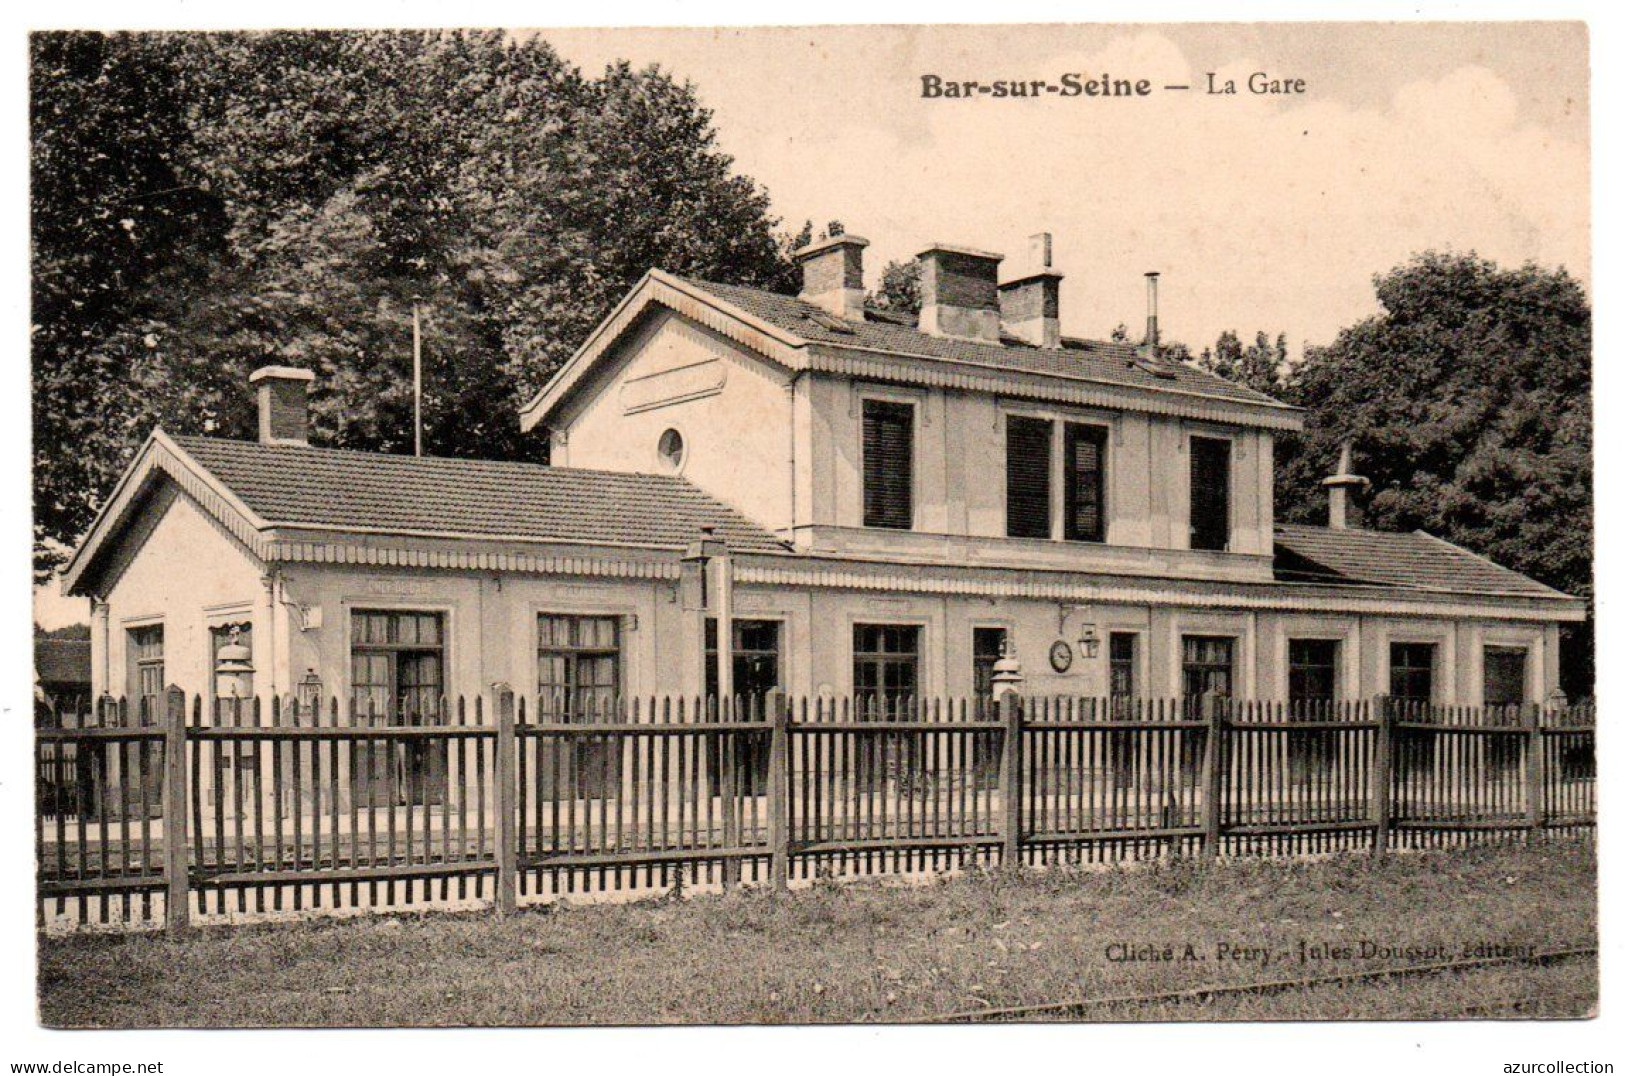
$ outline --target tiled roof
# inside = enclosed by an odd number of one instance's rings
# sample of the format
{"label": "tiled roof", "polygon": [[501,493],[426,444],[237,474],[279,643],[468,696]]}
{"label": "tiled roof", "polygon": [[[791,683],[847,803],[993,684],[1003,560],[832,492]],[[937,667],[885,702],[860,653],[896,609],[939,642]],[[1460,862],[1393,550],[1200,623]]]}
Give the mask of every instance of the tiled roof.
{"label": "tiled roof", "polygon": [[507,541],[606,544],[679,549],[699,537],[702,526],[712,525],[731,548],[747,552],[777,552],[786,547],[771,534],[683,479],[671,476],[605,472],[522,463],[405,456],[290,445],[270,445],[208,437],[175,437],[175,443],[270,525],[307,525],[400,533],[461,535]]}
{"label": "tiled roof", "polygon": [[91,641],[87,639],[36,637],[34,641],[35,677],[39,683],[56,684],[90,684],[92,667]]}
{"label": "tiled roof", "polygon": [[1007,336],[998,344],[930,335],[916,329],[914,319],[889,312],[868,311],[863,322],[835,320],[816,306],[800,299],[756,289],[684,278],[685,282],[733,305],[771,325],[810,342],[837,345],[943,361],[974,363],[1031,375],[1063,377],[1158,391],[1171,390],[1241,403],[1283,406],[1279,400],[1180,362],[1161,365],[1173,377],[1159,377],[1139,363],[1138,349],[1127,344],[1066,338],[1059,349],[1040,348]]}
{"label": "tiled roof", "polygon": [[1500,595],[1548,599],[1566,596],[1530,578],[1423,532],[1399,533],[1280,524],[1275,527],[1275,573],[1281,581],[1388,586],[1439,593]]}

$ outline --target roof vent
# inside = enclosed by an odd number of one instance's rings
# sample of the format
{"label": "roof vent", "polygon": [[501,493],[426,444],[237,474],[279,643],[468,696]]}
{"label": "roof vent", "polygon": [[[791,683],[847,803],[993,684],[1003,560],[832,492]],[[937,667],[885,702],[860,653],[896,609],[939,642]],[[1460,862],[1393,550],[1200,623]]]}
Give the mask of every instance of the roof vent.
{"label": "roof vent", "polygon": [[829,331],[844,335],[854,335],[855,331],[848,322],[819,310],[803,312],[802,316],[807,320],[812,322]]}

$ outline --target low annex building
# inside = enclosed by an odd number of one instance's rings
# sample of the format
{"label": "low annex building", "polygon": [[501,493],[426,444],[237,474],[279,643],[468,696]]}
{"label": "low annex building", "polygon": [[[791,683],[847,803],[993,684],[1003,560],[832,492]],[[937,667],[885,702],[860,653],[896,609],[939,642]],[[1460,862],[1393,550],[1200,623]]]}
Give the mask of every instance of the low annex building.
{"label": "low annex building", "polygon": [[[1272,502],[1274,436],[1302,427],[1298,409],[1158,355],[1154,313],[1145,348],[1064,337],[1048,236],[1035,237],[1031,264],[1001,282],[999,255],[941,243],[922,253],[920,318],[865,309],[861,238],[843,234],[800,251],[805,287],[798,298],[649,271],[520,417],[550,437],[552,465],[411,457],[326,449],[307,443],[309,371],[267,366],[253,375],[262,417],[256,443],[155,432],[127,471],[65,573],[68,591],[93,598],[93,690],[152,700],[171,682],[191,692],[350,699],[392,711],[507,684],[522,694],[561,693],[581,706],[619,695],[766,692],[893,699],[985,693],[1001,651],[1018,657],[1029,694],[1178,696],[1209,692],[1280,701],[1396,696],[1462,704],[1544,701],[1557,690],[1558,624],[1584,619],[1583,603],[1427,534],[1378,533],[1349,525],[1353,460],[1329,480],[1331,527],[1277,525]],[[225,647],[234,662],[229,684],[217,674]]]}

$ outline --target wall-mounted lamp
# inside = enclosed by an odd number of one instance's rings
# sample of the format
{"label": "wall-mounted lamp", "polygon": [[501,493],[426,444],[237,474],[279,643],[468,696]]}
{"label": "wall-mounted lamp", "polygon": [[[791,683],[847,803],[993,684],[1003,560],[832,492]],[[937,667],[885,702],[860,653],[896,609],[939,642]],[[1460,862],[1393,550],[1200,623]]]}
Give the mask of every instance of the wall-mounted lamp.
{"label": "wall-mounted lamp", "polygon": [[301,713],[313,716],[319,714],[323,687],[321,679],[313,668],[308,668],[306,673],[296,686],[295,693],[295,703]]}
{"label": "wall-mounted lamp", "polygon": [[1087,659],[1094,659],[1098,653],[1100,642],[1098,631],[1093,623],[1089,623],[1082,626],[1082,632],[1079,639],[1079,647],[1083,657]]}

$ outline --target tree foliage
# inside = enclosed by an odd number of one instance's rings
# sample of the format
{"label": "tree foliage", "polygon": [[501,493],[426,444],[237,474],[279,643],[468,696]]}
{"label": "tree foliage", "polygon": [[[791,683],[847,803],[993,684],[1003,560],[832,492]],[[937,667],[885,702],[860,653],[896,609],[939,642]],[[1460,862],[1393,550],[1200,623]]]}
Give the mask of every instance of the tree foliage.
{"label": "tree foliage", "polygon": [[101,498],[151,427],[250,436],[254,423],[245,375],[267,361],[304,365],[317,372],[311,411],[320,442],[394,452],[411,445],[410,324],[414,302],[425,312],[425,449],[435,454],[538,459],[546,449],[521,437],[515,415],[632,283],[650,268],[790,292],[798,281],[763,189],[734,171],[694,90],[660,70],[618,63],[589,79],[539,40],[516,41],[498,32],[285,32],[244,34],[37,34],[31,42],[36,570],[50,570],[88,525]]}
{"label": "tree foliage", "polygon": [[880,286],[868,294],[867,303],[874,308],[906,316],[917,317],[921,308],[920,275],[920,263],[916,258],[905,262],[891,261],[882,270]]}
{"label": "tree foliage", "polygon": [[[1565,272],[1529,265],[1507,270],[1474,254],[1425,253],[1374,280],[1382,312],[1342,331],[1330,346],[1309,349],[1285,386],[1288,399],[1309,409],[1302,438],[1282,442],[1277,469],[1276,513],[1284,519],[1321,523],[1327,503],[1319,481],[1332,471],[1340,443],[1353,441],[1356,469],[1372,481],[1365,508],[1367,526],[1387,530],[1423,529],[1573,595],[1592,597],[1592,523],[1591,312],[1582,287]],[[1590,631],[1571,632],[1565,647],[1565,687],[1571,694],[1590,692]]]}
{"label": "tree foliage", "polygon": [[1278,396],[1282,394],[1288,369],[1287,341],[1284,334],[1278,334],[1272,344],[1267,332],[1258,331],[1252,344],[1243,346],[1235,330],[1224,330],[1212,348],[1205,349],[1194,362],[1200,368],[1263,393]]}

